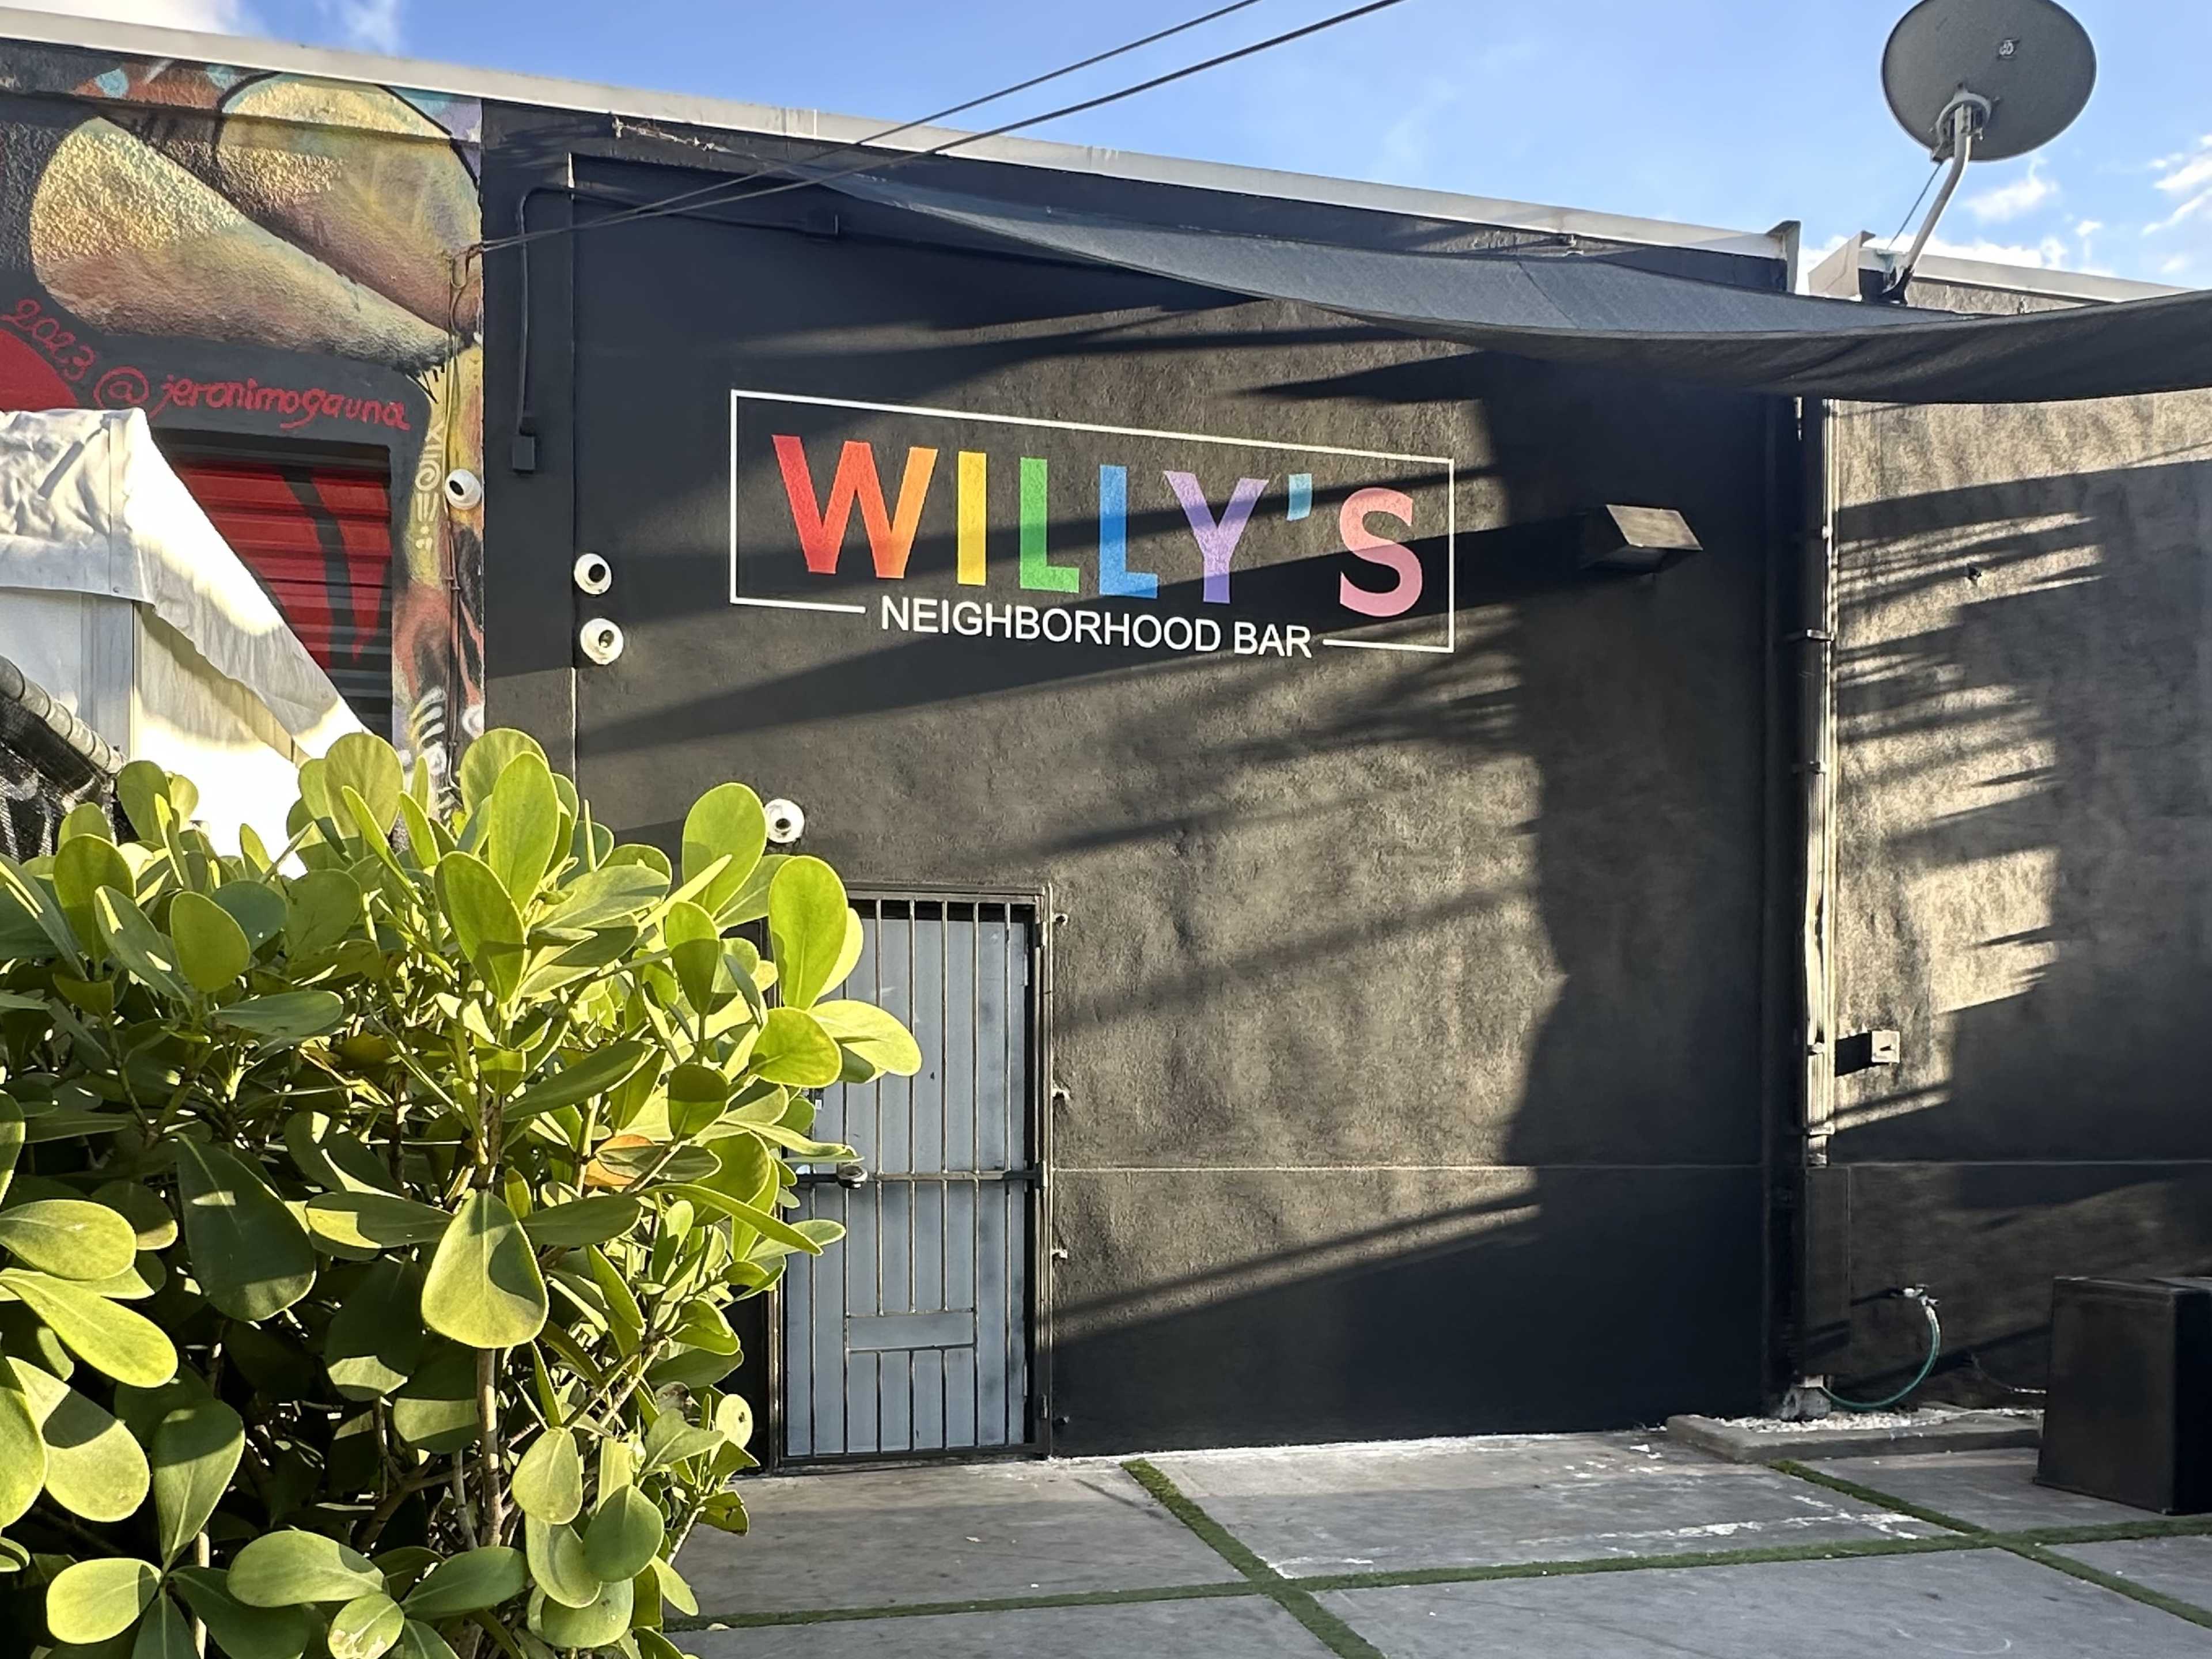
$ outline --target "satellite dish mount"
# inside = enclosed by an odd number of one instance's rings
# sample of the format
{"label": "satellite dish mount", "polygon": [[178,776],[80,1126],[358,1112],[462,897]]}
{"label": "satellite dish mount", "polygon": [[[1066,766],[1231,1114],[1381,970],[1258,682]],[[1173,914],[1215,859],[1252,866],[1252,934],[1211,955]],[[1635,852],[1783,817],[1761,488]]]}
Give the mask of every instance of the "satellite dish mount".
{"label": "satellite dish mount", "polygon": [[1905,257],[1896,266],[1881,297],[1901,303],[1912,273],[1970,161],[2009,159],[2038,148],[2067,128],[2085,106],[2095,82],[2095,51],[2084,28],[2055,0],[1922,0],[1895,27],[1885,48],[1881,76],[1891,111],[1907,132],[1929,147],[1932,160],[1950,162],[1943,184]]}

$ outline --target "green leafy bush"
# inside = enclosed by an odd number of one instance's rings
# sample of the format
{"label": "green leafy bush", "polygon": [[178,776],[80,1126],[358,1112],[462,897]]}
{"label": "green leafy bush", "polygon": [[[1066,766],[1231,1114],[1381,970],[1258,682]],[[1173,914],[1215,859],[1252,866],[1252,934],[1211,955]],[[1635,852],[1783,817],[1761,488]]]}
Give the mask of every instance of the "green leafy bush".
{"label": "green leafy bush", "polygon": [[794,1160],[845,1161],[851,1150],[811,1140],[811,1088],[919,1068],[913,1038],[877,1007],[831,997],[859,954],[860,929],[836,873],[817,859],[767,854],[761,802],[733,782],[702,796],[685,820],[679,870],[653,847],[616,844],[526,736],[501,730],[469,750],[450,817],[380,740],[353,735],[301,769],[290,846],[272,856],[248,830],[229,859],[192,823],[192,787],[143,762],[125,769],[118,792],[136,838],[118,843],[98,808],[76,809],[52,858],[0,866],[0,1558],[24,1626],[67,1656],[190,1659],[200,1643],[234,1659],[435,1659],[495,1649],[520,1659],[577,1649],[670,1659],[663,1610],[697,1611],[671,1559],[696,1522],[741,1532],[750,1408],[721,1385],[740,1358],[726,1308],[775,1284],[789,1255],[834,1243],[835,1223],[788,1220]]}

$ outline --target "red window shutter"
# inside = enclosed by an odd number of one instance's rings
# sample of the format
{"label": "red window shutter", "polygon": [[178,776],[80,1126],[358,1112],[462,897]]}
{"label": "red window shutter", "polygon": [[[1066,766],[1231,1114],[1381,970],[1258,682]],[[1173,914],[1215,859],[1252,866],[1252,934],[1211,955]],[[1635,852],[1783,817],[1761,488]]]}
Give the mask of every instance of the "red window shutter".
{"label": "red window shutter", "polygon": [[263,584],[290,626],[368,730],[389,737],[392,729],[392,526],[389,469],[380,464],[353,465],[321,457],[295,459],[173,447],[168,451],[172,467],[224,538]]}

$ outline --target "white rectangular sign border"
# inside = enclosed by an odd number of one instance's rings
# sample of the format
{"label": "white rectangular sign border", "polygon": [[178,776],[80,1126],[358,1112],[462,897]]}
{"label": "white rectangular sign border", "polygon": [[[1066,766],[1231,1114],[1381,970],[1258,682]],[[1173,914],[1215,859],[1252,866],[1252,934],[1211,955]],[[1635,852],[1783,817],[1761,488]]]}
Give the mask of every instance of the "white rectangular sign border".
{"label": "white rectangular sign border", "polygon": [[1121,426],[756,390],[732,388],[729,447],[729,600],[732,605],[775,609],[866,615],[866,605],[747,597],[738,592],[738,412],[744,399],[1125,436],[1152,438],[1368,459],[1416,462],[1443,468],[1447,487],[1447,575],[1446,641],[1441,645],[1323,637],[1316,643],[1346,648],[1448,655],[1455,651],[1456,591],[1456,465],[1454,458]]}

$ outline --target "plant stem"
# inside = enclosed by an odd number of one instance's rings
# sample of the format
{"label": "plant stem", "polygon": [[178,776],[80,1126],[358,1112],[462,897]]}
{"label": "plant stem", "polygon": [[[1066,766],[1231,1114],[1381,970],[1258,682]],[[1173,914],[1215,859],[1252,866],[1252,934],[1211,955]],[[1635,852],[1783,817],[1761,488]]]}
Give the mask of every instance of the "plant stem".
{"label": "plant stem", "polygon": [[480,1485],[484,1540],[488,1545],[499,1543],[505,1526],[504,1499],[499,1466],[500,1448],[496,1398],[498,1350],[478,1350],[477,1356],[477,1410],[481,1446]]}

